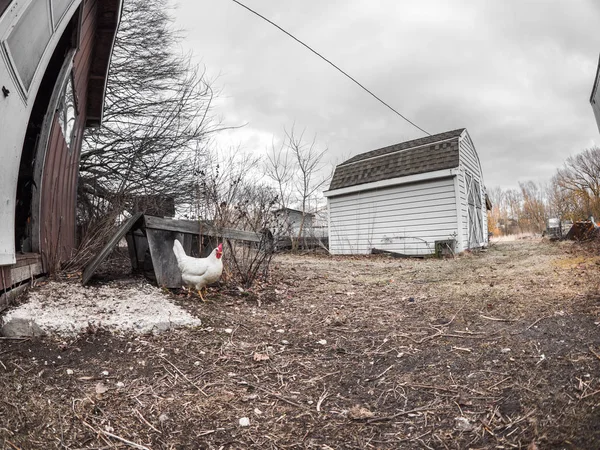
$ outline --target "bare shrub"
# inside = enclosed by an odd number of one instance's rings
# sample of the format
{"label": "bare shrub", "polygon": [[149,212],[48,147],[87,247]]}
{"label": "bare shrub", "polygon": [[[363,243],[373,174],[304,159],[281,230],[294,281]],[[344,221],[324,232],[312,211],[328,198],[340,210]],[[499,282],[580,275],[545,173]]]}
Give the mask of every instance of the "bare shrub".
{"label": "bare shrub", "polygon": [[209,221],[218,229],[231,229],[251,232],[260,235],[258,242],[239,240],[225,239],[228,250],[225,254],[225,271],[230,274],[235,281],[246,288],[251,287],[258,278],[267,276],[275,248],[274,244],[281,234],[282,225],[273,213],[273,208],[277,203],[279,197],[273,188],[260,182],[260,174],[257,169],[260,165],[260,158],[237,150],[219,158],[213,154],[208,155],[199,174],[196,197],[195,216]]}

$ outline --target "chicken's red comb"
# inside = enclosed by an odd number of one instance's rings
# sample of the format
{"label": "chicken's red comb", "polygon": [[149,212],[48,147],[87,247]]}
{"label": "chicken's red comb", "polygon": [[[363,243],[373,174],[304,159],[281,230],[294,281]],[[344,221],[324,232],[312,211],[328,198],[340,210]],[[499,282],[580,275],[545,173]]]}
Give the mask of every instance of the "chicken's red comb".
{"label": "chicken's red comb", "polygon": [[219,243],[218,247],[217,247],[219,252],[222,252],[223,248],[223,247],[222,243]]}

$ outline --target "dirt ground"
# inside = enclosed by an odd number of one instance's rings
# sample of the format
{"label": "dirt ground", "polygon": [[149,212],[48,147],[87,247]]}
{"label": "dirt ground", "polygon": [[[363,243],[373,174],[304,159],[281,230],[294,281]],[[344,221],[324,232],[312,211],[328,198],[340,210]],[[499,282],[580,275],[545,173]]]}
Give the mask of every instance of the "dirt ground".
{"label": "dirt ground", "polygon": [[270,283],[251,292],[211,291],[208,304],[174,295],[176,303],[203,320],[199,328],[142,336],[113,335],[97,327],[74,339],[0,340],[0,441],[6,449],[94,448],[181,449],[499,449],[522,448],[535,449],[600,448],[600,332],[599,253],[577,244],[530,240],[495,244],[485,252],[443,260],[412,260],[377,257],[277,256]]}

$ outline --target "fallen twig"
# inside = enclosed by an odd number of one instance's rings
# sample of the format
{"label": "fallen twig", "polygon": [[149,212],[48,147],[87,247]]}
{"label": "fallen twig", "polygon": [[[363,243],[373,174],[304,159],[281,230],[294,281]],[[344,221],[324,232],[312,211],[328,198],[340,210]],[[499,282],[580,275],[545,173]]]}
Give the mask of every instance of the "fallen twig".
{"label": "fallen twig", "polygon": [[405,383],[401,383],[400,386],[406,386],[408,387],[419,388],[437,390],[451,392],[455,393],[459,390],[443,387],[430,385],[418,384]]}
{"label": "fallen twig", "polygon": [[5,443],[6,443],[12,447],[12,448],[16,450],[20,450],[20,448],[18,447],[10,441],[7,439],[5,439]]}
{"label": "fallen twig", "polygon": [[488,339],[493,337],[494,336],[480,335],[474,335],[468,334],[464,335],[456,334],[443,334],[443,337],[448,337],[466,339]]}
{"label": "fallen twig", "polygon": [[388,371],[394,367],[394,365],[392,365],[390,366],[378,375],[373,378],[367,379],[365,379],[365,382],[369,382],[374,381],[384,376]]}
{"label": "fallen twig", "polygon": [[158,355],[163,359],[170,365],[187,381],[206,397],[208,397],[208,394],[207,394],[195,383],[191,380],[182,372],[171,362],[166,358],[161,355]]}
{"label": "fallen twig", "polygon": [[523,416],[516,420],[510,422],[503,427],[499,427],[502,428],[510,428],[519,423],[525,420],[536,412],[537,410],[534,408]]}
{"label": "fallen twig", "polygon": [[513,319],[499,318],[491,317],[480,314],[480,317],[484,318],[484,319],[492,321],[505,322],[514,322],[517,320]]}
{"label": "fallen twig", "polygon": [[454,350],[462,351],[470,353],[472,352],[472,350],[471,348],[467,348],[452,346],[451,348]]}
{"label": "fallen twig", "polygon": [[246,385],[250,387],[261,391],[271,396],[291,405],[301,408],[306,409],[306,407],[305,406],[293,401],[273,392],[259,386],[249,383],[245,381],[241,381],[241,383]]}
{"label": "fallen twig", "polygon": [[492,389],[497,386],[510,379],[511,379],[511,376],[507,376],[507,377],[496,383],[488,388],[487,388],[488,390]]}
{"label": "fallen twig", "polygon": [[317,377],[315,377],[305,381],[305,383],[313,383],[317,381],[319,381],[327,377],[340,373],[340,371],[336,371],[336,372],[327,373],[327,374]]}
{"label": "fallen twig", "polygon": [[366,423],[372,423],[382,421],[392,420],[398,417],[416,412],[431,411],[434,409],[431,407],[435,405],[431,405],[417,408],[410,410],[399,412],[393,415],[374,418],[367,420]]}
{"label": "fallen twig", "polygon": [[[76,413],[75,413],[78,418],[82,421],[82,423],[95,433],[98,435],[102,435],[118,440],[123,443],[139,450],[151,450],[147,447],[128,440],[112,433],[99,429],[94,428],[93,426],[89,424],[82,418]],[[107,441],[109,444],[111,443]]]}
{"label": "fallen twig", "polygon": [[162,434],[162,432],[156,428],[144,418],[142,414],[136,409],[134,409],[134,410],[142,421],[152,429],[160,434]]}
{"label": "fallen twig", "polygon": [[319,412],[321,411],[321,406],[324,401],[329,395],[330,394],[326,391],[324,391],[321,395],[317,403],[316,407],[316,411]]}
{"label": "fallen twig", "polygon": [[600,390],[597,390],[593,392],[579,397],[581,401],[582,400],[596,395],[599,393],[600,393]]}
{"label": "fallen twig", "polygon": [[197,434],[197,436],[204,436],[215,433],[215,432],[219,430],[215,429],[214,430],[210,430],[202,431]]}
{"label": "fallen twig", "polygon": [[123,443],[137,449],[142,450],[150,450],[148,447],[135,443],[119,436],[109,432],[102,430],[96,430],[103,434],[111,438],[118,440]]}
{"label": "fallen twig", "polygon": [[600,355],[591,348],[593,347],[589,347],[590,352],[598,359],[600,360]]}
{"label": "fallen twig", "polygon": [[526,330],[528,330],[530,329],[542,320],[548,318],[552,316],[544,316],[539,318],[526,328]]}
{"label": "fallen twig", "polygon": [[458,310],[448,322],[443,324],[437,326],[439,326],[446,327],[453,323],[453,322],[459,313],[464,309],[465,305],[462,305]]}
{"label": "fallen twig", "polygon": [[427,341],[443,335],[443,331],[439,330],[436,329],[436,333],[431,335],[426,336],[419,340],[416,340],[411,337],[407,335],[408,338],[415,343],[419,344],[423,343]]}

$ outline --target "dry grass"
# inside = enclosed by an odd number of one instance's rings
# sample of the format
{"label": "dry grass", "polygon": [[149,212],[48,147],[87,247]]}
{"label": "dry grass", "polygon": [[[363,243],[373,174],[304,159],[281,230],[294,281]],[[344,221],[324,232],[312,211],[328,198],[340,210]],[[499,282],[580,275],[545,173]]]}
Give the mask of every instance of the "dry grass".
{"label": "dry grass", "polygon": [[[95,329],[73,341],[2,341],[0,349],[0,440],[6,448],[140,448],[163,449],[200,448],[313,448],[317,449],[420,448],[527,448],[533,441],[541,448],[599,448],[600,356],[598,273],[597,256],[578,245],[530,241],[496,244],[485,253],[446,260],[395,260],[383,258],[334,258],[322,256],[280,256],[275,260],[271,284],[237,296],[212,292],[209,305],[180,297],[176,301],[203,319],[204,327],[154,336],[114,336]],[[241,427],[238,419],[249,418],[250,426]]]}

